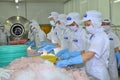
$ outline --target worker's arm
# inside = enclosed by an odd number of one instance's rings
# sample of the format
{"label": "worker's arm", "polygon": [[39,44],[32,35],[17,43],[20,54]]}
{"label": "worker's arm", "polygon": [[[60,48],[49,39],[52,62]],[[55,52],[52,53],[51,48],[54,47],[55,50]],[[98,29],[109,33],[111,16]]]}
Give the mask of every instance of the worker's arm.
{"label": "worker's arm", "polygon": [[95,52],[90,51],[86,51],[88,52],[82,53],[82,57],[84,63],[85,62],[91,59],[95,54]]}
{"label": "worker's arm", "polygon": [[57,62],[56,66],[59,67],[65,67],[69,65],[80,64],[89,60],[96,54],[93,52],[88,51],[88,52],[83,53],[81,54],[80,52],[74,52],[74,55],[76,53],[78,56],[68,59],[62,60]]}
{"label": "worker's arm", "polygon": [[55,43],[55,48],[57,48],[61,47],[59,43]]}
{"label": "worker's arm", "polygon": [[115,52],[119,52],[119,47],[117,47],[115,48],[114,49]]}

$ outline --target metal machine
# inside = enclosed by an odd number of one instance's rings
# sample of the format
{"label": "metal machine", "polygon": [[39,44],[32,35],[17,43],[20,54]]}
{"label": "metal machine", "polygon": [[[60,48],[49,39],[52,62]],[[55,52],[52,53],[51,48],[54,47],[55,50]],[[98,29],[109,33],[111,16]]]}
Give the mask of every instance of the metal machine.
{"label": "metal machine", "polygon": [[10,37],[10,41],[19,40],[23,39],[27,39],[28,32],[29,28],[29,21],[25,18],[21,16],[13,16],[11,17],[6,20],[5,27],[9,32],[10,30],[11,36]]}

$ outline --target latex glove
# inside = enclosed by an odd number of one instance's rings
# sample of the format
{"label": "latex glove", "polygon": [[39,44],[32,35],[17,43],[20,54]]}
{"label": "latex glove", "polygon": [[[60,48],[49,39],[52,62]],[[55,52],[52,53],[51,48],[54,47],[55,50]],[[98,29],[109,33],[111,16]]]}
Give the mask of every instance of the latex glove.
{"label": "latex glove", "polygon": [[4,78],[5,79],[9,79],[10,77],[10,72],[13,70],[9,70],[1,68],[0,69],[0,80],[2,80]]}
{"label": "latex glove", "polygon": [[120,53],[118,52],[115,53],[115,54],[117,58],[118,62],[118,67],[120,67]]}
{"label": "latex glove", "polygon": [[29,41],[25,43],[27,46],[35,47],[35,41],[33,40],[34,41]]}
{"label": "latex glove", "polygon": [[64,53],[68,52],[68,49],[64,49],[60,51],[55,55],[58,57],[62,56]]}
{"label": "latex glove", "polygon": [[43,46],[41,47],[49,45],[51,46],[54,46],[55,48],[55,44],[50,42],[44,42],[44,41],[40,43],[40,46]]}
{"label": "latex glove", "polygon": [[80,52],[67,52],[61,56],[60,55],[60,59],[68,59],[72,57],[75,57],[80,55]]}
{"label": "latex glove", "polygon": [[78,56],[67,60],[62,60],[57,62],[56,66],[61,68],[64,67],[69,66],[67,65],[72,65],[79,64],[83,63],[83,60],[81,55]]}
{"label": "latex glove", "polygon": [[42,50],[46,52],[49,52],[53,50],[54,48],[54,46],[48,45],[47,45],[40,50]]}

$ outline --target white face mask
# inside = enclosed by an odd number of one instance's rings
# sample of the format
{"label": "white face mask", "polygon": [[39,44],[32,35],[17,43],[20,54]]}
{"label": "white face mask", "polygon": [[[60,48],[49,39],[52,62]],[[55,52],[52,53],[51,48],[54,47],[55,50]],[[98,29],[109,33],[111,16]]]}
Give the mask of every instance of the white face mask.
{"label": "white face mask", "polygon": [[95,30],[93,26],[91,25],[92,26],[87,26],[86,29],[89,33],[94,34],[95,32]]}
{"label": "white face mask", "polygon": [[77,31],[78,28],[75,26],[70,26],[70,29],[73,31]]}
{"label": "white face mask", "polygon": [[111,27],[109,26],[103,26],[105,32],[106,31],[107,32],[111,30]]}
{"label": "white face mask", "polygon": [[50,21],[50,24],[53,26],[55,26],[55,22],[54,21]]}

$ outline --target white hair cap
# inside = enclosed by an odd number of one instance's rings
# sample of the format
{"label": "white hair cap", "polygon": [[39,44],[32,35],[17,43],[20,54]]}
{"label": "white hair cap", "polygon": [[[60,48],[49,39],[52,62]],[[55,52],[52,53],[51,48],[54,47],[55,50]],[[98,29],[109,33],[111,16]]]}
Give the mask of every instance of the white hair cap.
{"label": "white hair cap", "polygon": [[85,21],[91,20],[92,24],[97,28],[101,27],[102,21],[101,22],[102,18],[102,14],[99,12],[95,10],[90,10],[92,11],[88,11],[85,13],[82,21],[84,22]]}
{"label": "white hair cap", "polygon": [[103,22],[110,23],[111,23],[111,20],[109,19],[104,19]]}
{"label": "white hair cap", "polygon": [[65,23],[66,23],[66,15],[64,14],[60,14],[58,17],[57,21],[59,21]]}
{"label": "white hair cap", "polygon": [[29,23],[30,27],[34,27],[38,30],[40,30],[40,27],[37,21],[35,20],[30,20],[30,25]]}
{"label": "white hair cap", "polygon": [[55,21],[56,21],[59,15],[57,12],[52,12],[50,13],[48,18],[49,18],[53,17]]}
{"label": "white hair cap", "polygon": [[74,22],[79,25],[81,23],[80,18],[80,14],[76,12],[72,12],[68,14],[67,17],[67,21],[66,25],[69,25],[73,23]]}
{"label": "white hair cap", "polygon": [[94,20],[99,21],[101,22],[102,18],[102,14],[99,12],[95,10],[90,10],[92,11],[88,11],[85,13],[82,21]]}

